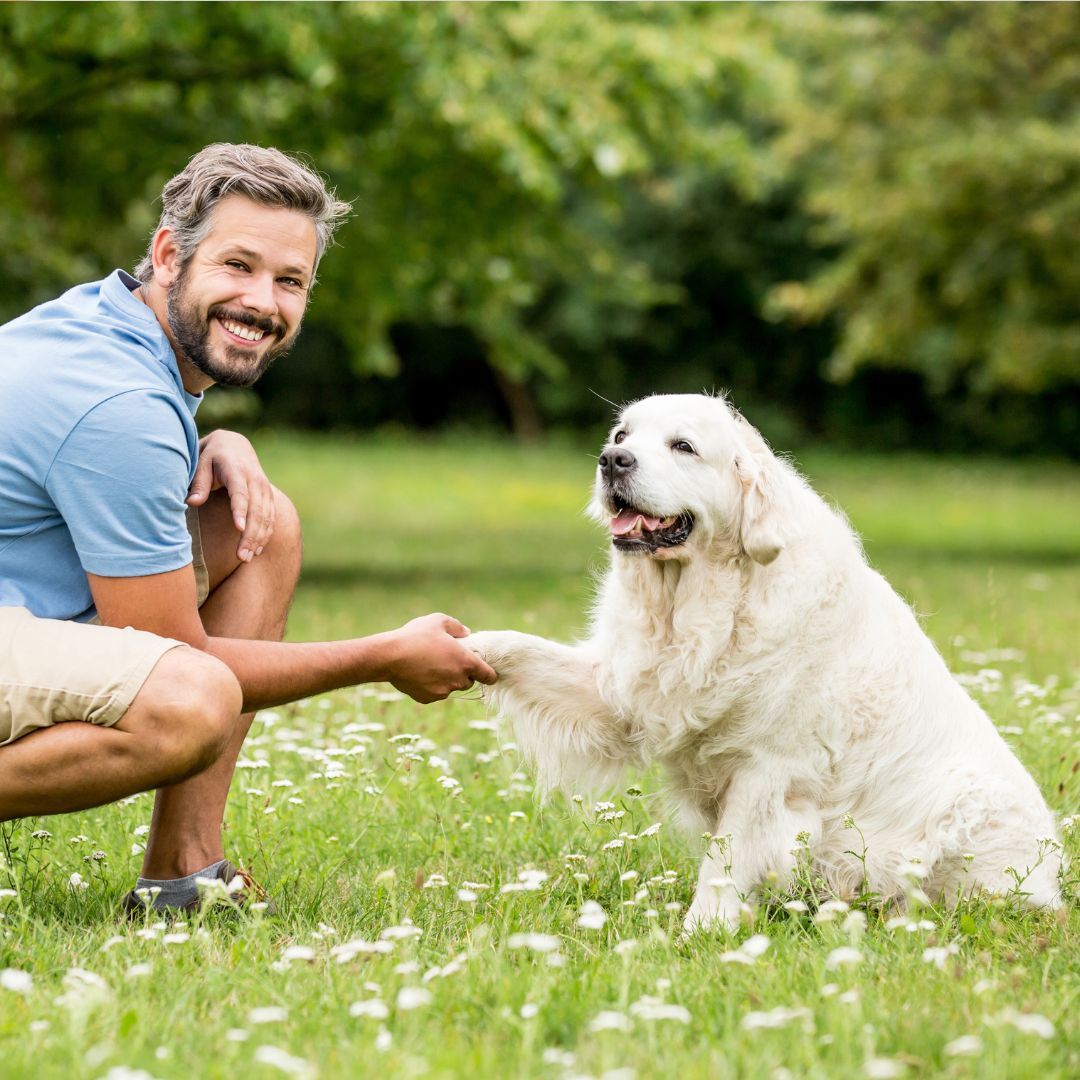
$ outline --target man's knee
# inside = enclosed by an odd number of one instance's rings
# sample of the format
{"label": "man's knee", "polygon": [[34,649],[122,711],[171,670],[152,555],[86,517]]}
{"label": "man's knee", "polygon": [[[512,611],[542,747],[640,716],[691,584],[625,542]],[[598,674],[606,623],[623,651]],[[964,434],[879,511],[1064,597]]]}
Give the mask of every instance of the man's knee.
{"label": "man's knee", "polygon": [[267,549],[274,551],[282,560],[292,564],[298,577],[302,555],[302,529],[299,514],[293,502],[280,489],[273,487],[275,507],[275,516],[274,531]]}
{"label": "man's knee", "polygon": [[201,771],[217,760],[236,731],[242,707],[242,693],[238,682],[227,666],[215,658],[186,646],[173,649],[163,655],[147,679],[119,726],[139,736],[139,751],[160,761],[164,782],[175,782]]}

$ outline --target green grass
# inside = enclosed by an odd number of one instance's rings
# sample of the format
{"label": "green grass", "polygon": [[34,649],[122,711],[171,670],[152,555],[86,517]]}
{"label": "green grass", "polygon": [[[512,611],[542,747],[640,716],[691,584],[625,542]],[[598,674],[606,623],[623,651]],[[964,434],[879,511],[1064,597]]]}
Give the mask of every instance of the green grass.
{"label": "green grass", "polygon": [[[658,777],[649,773],[610,797],[623,817],[602,822],[561,801],[538,807],[520,762],[472,696],[424,708],[371,686],[260,714],[238,773],[228,815],[227,852],[253,867],[279,900],[278,919],[207,914],[169,942],[166,930],[122,926],[114,912],[138,865],[136,829],[149,820],[150,796],[85,814],[27,821],[6,830],[12,895],[0,900],[0,966],[33,974],[29,991],[0,989],[0,1073],[6,1077],[123,1077],[122,1066],[158,1077],[264,1077],[300,1075],[615,1077],[855,1077],[878,1075],[1065,1078],[1080,1074],[1075,1018],[1080,990],[1080,920],[1074,907],[1060,917],[977,903],[958,913],[923,912],[928,927],[886,929],[886,916],[870,911],[866,928],[771,907],[735,939],[676,940],[704,844],[669,827],[611,849],[606,843],[664,820]],[[604,539],[581,515],[594,463],[586,450],[268,436],[259,444],[271,476],[297,501],[306,525],[306,568],[289,631],[298,640],[383,630],[429,610],[446,610],[474,627],[515,627],[566,639],[584,629],[593,576],[605,565]],[[807,455],[799,464],[863,532],[872,561],[915,606],[954,670],[967,676],[1061,815],[1077,813],[1080,722],[1080,472],[1068,466]],[[356,939],[372,942],[407,919],[420,933],[339,963],[335,947]],[[771,947],[750,965],[722,959],[753,932],[768,936]],[[523,932],[555,936],[554,953],[510,947]],[[600,930],[577,926],[579,909],[592,899],[608,913]],[[529,869],[548,875],[534,891],[499,892]],[[376,998],[387,1005],[386,1019],[350,1015],[351,1004]],[[945,1046],[967,1034],[981,1040],[975,1056],[949,1055]],[[861,963],[829,968],[834,948],[857,945]],[[412,1009],[398,1007],[400,991],[422,987],[431,1000]],[[648,1019],[650,997],[679,1008],[670,1018]],[[1054,1025],[1049,1038],[1023,1030],[1030,1013]],[[259,1023],[253,1009],[283,1008],[284,1018]],[[457,898],[463,882],[486,884],[471,901]],[[456,796],[438,782],[448,772],[462,785]],[[780,1027],[755,1027],[754,1014],[768,1014]],[[72,891],[70,874],[79,872],[90,887]],[[619,1028],[593,1030],[606,1011]]]}

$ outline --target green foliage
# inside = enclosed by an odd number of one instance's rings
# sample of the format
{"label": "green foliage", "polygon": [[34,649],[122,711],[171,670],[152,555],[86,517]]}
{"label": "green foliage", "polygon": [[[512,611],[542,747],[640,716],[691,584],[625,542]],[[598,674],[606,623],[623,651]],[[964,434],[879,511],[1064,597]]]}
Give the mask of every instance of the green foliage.
{"label": "green foliage", "polygon": [[326,260],[312,317],[332,327],[360,371],[391,371],[396,361],[386,333],[397,320],[427,321],[468,327],[478,336],[493,363],[517,382],[534,369],[554,377],[561,361],[529,324],[529,313],[554,281],[587,298],[593,313],[608,308],[633,311],[674,296],[644,265],[613,252],[624,183],[642,190],[666,167],[708,162],[746,174],[752,152],[736,126],[720,134],[708,128],[708,109],[722,81],[742,78],[745,47],[716,49],[714,17],[702,6],[629,5],[610,12],[594,5],[346,4],[7,5],[1,13],[0,150],[4,163],[0,226],[10,239],[3,254],[10,316],[28,295],[41,300],[60,284],[131,262],[154,223],[152,203],[162,183],[197,147],[214,140],[260,141],[306,152],[354,202],[356,214],[341,236],[349,255]]}
{"label": "green foliage", "polygon": [[594,423],[607,412],[586,390],[614,398],[660,390],[728,386],[776,416],[777,430],[864,442],[1059,448],[1075,453],[1080,400],[1080,333],[1075,322],[1080,60],[1076,4],[222,3],[7,4],[0,7],[0,319],[11,318],[69,285],[136,262],[155,223],[162,183],[210,140],[255,141],[307,154],[356,209],[324,264],[300,352],[259,387],[270,419],[312,424],[507,420],[518,432],[535,433],[547,422]]}
{"label": "green foliage", "polygon": [[785,283],[773,292],[773,309],[808,319],[839,315],[840,336],[831,361],[832,376],[843,379],[865,364],[917,370],[938,391],[961,382],[978,393],[1001,387],[1028,392],[1080,381],[1080,337],[1075,304],[1080,275],[1074,253],[1080,240],[1080,10],[1074,4],[931,4],[786,6],[774,16],[778,34],[799,61],[802,93],[791,98],[777,150],[805,186],[807,211],[817,220],[817,241],[837,254],[809,281]]}

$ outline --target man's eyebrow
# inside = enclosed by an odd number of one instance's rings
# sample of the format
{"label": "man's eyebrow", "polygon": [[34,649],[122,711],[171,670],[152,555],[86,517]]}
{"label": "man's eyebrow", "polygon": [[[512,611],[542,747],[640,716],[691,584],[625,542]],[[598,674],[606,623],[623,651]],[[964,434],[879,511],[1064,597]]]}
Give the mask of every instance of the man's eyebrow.
{"label": "man's eyebrow", "polygon": [[[263,261],[263,254],[241,247],[228,247],[225,253],[242,256],[250,261]],[[282,268],[279,272],[302,277],[308,277],[312,274],[309,268],[301,266],[287,266]]]}

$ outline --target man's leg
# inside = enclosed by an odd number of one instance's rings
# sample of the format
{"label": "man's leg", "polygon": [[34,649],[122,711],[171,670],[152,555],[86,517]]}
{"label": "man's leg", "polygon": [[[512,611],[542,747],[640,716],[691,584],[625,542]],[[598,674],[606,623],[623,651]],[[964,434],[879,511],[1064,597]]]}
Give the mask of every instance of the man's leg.
{"label": "man's leg", "polygon": [[[246,564],[235,558],[240,535],[234,527],[226,493],[222,490],[213,493],[199,514],[203,551],[212,592],[199,611],[208,635],[257,640],[281,640],[300,569],[302,542],[298,515],[287,497],[276,491],[277,510],[274,533],[262,554]],[[158,790],[142,872],[143,879],[173,879],[193,874],[223,859],[221,828],[225,806],[237,758],[254,714],[244,713],[220,757],[211,767],[187,780]]]}
{"label": "man's leg", "polygon": [[[193,775],[213,762],[231,737],[242,702],[239,686],[229,670],[214,658],[182,645],[161,654],[124,714],[113,726],[98,726],[85,719],[56,723],[33,731],[0,748],[0,820],[70,812],[93,807]],[[57,624],[67,643],[63,647],[79,648],[69,640],[77,634],[92,642],[103,628]],[[91,696],[85,688],[71,688],[71,702],[86,701]]]}

